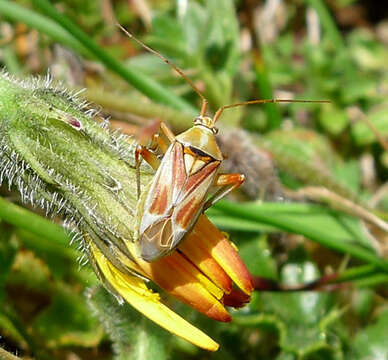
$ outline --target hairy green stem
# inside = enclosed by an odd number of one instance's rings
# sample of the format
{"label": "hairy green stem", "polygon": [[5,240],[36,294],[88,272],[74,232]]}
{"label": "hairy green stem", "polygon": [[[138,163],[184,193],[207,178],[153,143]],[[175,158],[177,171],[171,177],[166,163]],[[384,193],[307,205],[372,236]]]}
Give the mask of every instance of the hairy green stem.
{"label": "hairy green stem", "polygon": [[[109,260],[120,268],[119,253],[131,257],[125,242],[133,242],[136,231],[136,208],[137,202],[134,151],[136,144],[134,139],[109,131],[104,122],[98,123],[95,117],[95,111],[87,108],[83,102],[63,89],[53,86],[49,78],[44,81],[30,79],[20,83],[3,72],[0,76],[0,180],[16,187],[21,195],[22,201],[44,209],[47,215],[64,217],[78,237],[87,253],[88,248],[83,237],[87,233]],[[58,226],[0,198],[0,217],[6,221],[39,236],[50,237],[62,244],[67,243],[68,237]],[[148,183],[154,173],[145,164],[140,170],[142,184]]]}

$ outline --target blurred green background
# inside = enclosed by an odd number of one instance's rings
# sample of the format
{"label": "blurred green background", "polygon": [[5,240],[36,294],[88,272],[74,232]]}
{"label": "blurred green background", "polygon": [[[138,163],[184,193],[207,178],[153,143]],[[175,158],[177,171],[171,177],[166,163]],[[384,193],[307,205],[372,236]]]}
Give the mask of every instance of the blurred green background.
{"label": "blurred green background", "polygon": [[[117,27],[117,22],[182,68],[209,100],[211,113],[224,104],[260,98],[331,100],[330,104],[255,105],[226,111],[219,122],[219,141],[228,158],[225,165],[229,171],[246,173],[248,180],[234,203],[224,200],[207,212],[215,224],[229,233],[253,275],[275,281],[282,291],[258,288],[249,306],[234,312],[232,324],[218,324],[170,299],[169,304],[181,314],[218,341],[222,347],[215,353],[206,353],[165,332],[126,305],[121,306],[100,286],[88,265],[80,266],[77,244],[69,245],[69,237],[60,229],[61,218],[51,225],[40,210],[23,208],[17,193],[4,184],[0,190],[0,347],[24,359],[284,359],[388,359],[387,333],[388,327],[387,285],[388,281],[388,195],[388,145],[385,139],[388,134],[388,29],[387,5],[380,1],[269,0],[265,1],[203,0],[90,0],[52,1],[56,9],[67,16],[54,17],[45,0],[0,0],[0,63],[6,71],[20,78],[48,74],[70,89],[86,88],[83,96],[111,120],[111,126],[132,134],[156,119],[165,120],[176,133],[190,127],[200,102],[187,83],[158,58],[140,48]],[[319,278],[324,286],[297,291],[285,291],[291,286],[301,286]],[[0,358],[12,359],[11,354],[0,354]],[[151,99],[144,105],[144,95]]]}

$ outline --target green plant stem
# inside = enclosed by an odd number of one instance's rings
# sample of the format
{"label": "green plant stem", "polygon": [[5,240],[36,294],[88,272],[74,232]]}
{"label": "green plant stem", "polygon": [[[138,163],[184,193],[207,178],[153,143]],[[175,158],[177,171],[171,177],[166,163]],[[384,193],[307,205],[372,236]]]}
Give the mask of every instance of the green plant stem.
{"label": "green plant stem", "polygon": [[153,100],[160,103],[167,104],[179,110],[187,112],[194,116],[198,113],[194,108],[185,101],[174,94],[156,82],[137,71],[133,71],[105,51],[67,17],[63,14],[59,13],[51,3],[47,0],[33,0],[33,3],[41,10],[71,34],[84,46],[100,60],[107,68],[116,73],[141,92]]}
{"label": "green plant stem", "polygon": [[26,209],[16,205],[0,197],[0,218],[6,222],[15,226],[31,232],[42,237],[50,239],[64,245],[69,244],[69,238],[64,229],[60,226]]}
{"label": "green plant stem", "polygon": [[84,55],[90,56],[90,52],[78,41],[60,26],[50,19],[22,6],[19,5],[11,1],[5,0],[0,0],[0,14],[11,20],[22,22],[28,26],[48,35],[53,39],[63,44]]}
{"label": "green plant stem", "polygon": [[[226,201],[216,203],[215,208],[222,211],[229,215],[233,215],[240,218],[252,220],[269,225],[275,226],[280,229],[293,233],[300,234],[327,247],[340,252],[349,254],[358,259],[374,265],[383,271],[388,272],[388,262],[377,256],[373,252],[348,242],[344,242],[341,238],[322,229],[316,229],[315,227],[300,221],[296,218],[280,216],[270,212],[265,206],[254,204],[239,204]],[[311,206],[312,211],[318,207]]]}
{"label": "green plant stem", "polygon": [[26,247],[38,253],[40,252],[51,253],[55,254],[56,253],[61,255],[59,256],[67,259],[72,262],[76,263],[78,257],[80,256],[80,252],[76,250],[69,246],[69,240],[65,243],[60,243],[46,237],[39,236],[23,229],[16,229],[16,233]]}
{"label": "green plant stem", "polygon": [[321,22],[323,28],[327,35],[330,39],[337,50],[345,46],[343,39],[334,21],[325,4],[322,0],[306,0],[306,4],[314,8],[318,15]]}

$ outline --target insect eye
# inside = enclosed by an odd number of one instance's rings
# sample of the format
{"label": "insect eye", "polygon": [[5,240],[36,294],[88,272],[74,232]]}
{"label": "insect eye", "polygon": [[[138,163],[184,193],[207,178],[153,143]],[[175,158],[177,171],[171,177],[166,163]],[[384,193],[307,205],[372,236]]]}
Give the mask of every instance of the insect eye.
{"label": "insect eye", "polygon": [[202,117],[196,117],[194,121],[194,124],[202,124]]}

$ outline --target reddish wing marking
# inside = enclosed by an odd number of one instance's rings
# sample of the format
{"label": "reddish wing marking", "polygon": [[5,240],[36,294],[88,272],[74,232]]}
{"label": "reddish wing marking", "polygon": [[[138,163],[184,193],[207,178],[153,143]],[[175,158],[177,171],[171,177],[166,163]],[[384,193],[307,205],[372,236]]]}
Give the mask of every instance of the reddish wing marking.
{"label": "reddish wing marking", "polygon": [[207,165],[201,170],[188,178],[174,211],[174,216],[176,224],[187,231],[191,228],[191,226],[196,220],[202,211],[203,205],[210,188],[214,181],[220,162],[218,161],[213,161]]}
{"label": "reddish wing marking", "polygon": [[186,175],[183,160],[183,147],[179,142],[174,142],[169,147],[155,175],[151,186],[148,192],[144,207],[144,210],[140,226],[140,237],[145,232],[148,227],[152,226],[161,220],[170,216],[173,210],[174,202],[178,195],[181,191],[186,180]]}
{"label": "reddish wing marking", "polygon": [[203,167],[200,171],[187,178],[184,161],[184,154],[183,145],[178,142],[173,142],[167,151],[157,171],[150,189],[147,195],[140,227],[140,244],[142,248],[142,257],[146,260],[154,260],[164,255],[173,250],[194,223],[202,211],[204,201],[209,190],[214,182],[220,162],[216,161],[211,162]]}

